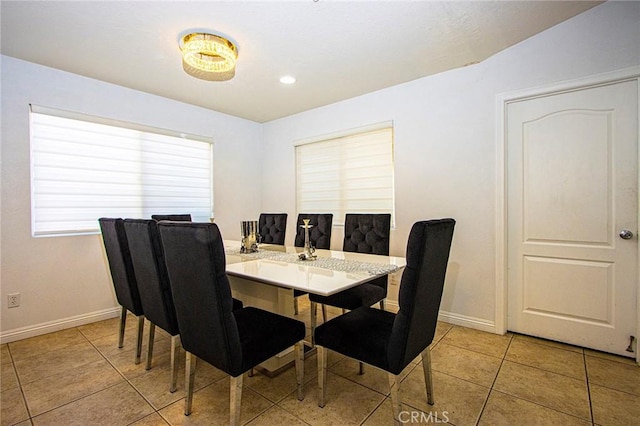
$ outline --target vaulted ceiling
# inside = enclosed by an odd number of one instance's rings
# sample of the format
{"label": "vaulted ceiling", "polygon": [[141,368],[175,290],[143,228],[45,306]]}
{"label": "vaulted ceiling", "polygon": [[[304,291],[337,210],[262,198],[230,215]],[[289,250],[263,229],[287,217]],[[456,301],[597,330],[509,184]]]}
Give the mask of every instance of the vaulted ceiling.
{"label": "vaulted ceiling", "polygon": [[[1,52],[5,55],[259,122],[269,121],[430,75],[480,62],[494,54],[601,3],[590,1],[331,1],[324,0],[274,1],[3,1],[1,5]],[[182,70],[179,42],[181,36],[194,30],[202,30],[226,36],[237,44],[239,52],[236,76],[227,82],[208,82],[191,77]],[[279,77],[289,74],[298,80],[293,86],[280,84]]]}

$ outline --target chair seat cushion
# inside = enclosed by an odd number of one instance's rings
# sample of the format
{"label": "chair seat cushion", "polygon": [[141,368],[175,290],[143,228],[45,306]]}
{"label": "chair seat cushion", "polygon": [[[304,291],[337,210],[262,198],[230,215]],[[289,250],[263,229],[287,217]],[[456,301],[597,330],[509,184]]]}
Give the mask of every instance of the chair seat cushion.
{"label": "chair seat cushion", "polygon": [[305,338],[305,323],[253,307],[247,307],[233,312],[238,328],[242,353],[242,365],[240,371],[228,372],[235,377],[300,341]]}
{"label": "chair seat cushion", "polygon": [[329,296],[323,296],[311,294],[309,296],[310,301],[349,310],[353,310],[362,307],[368,307],[383,300],[386,296],[386,289],[377,285],[369,283],[365,283]]}
{"label": "chair seat cushion", "polygon": [[[392,329],[396,314],[377,309],[366,307],[362,307],[349,312],[315,328],[315,340],[316,344],[335,351],[347,356],[390,372],[387,354],[387,350]],[[396,375],[400,372],[390,371]]]}

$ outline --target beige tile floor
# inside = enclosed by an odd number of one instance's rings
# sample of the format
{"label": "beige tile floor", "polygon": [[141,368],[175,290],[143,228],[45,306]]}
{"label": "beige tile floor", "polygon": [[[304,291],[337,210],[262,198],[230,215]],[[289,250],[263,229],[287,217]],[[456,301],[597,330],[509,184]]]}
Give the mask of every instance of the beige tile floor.
{"label": "beige tile floor", "polygon": [[[630,360],[585,349],[515,334],[499,336],[440,322],[432,348],[432,364],[434,372],[435,406],[426,404],[422,366],[417,360],[404,370],[401,393],[407,424],[446,423],[456,425],[625,425],[640,424],[640,368]],[[118,319],[111,319],[46,335],[1,345],[1,425],[224,425],[229,419],[229,381],[225,374],[202,361],[198,362],[192,415],[184,417],[184,365],[181,361],[178,392],[169,393],[169,337],[163,333],[156,333],[153,369],[146,371],[143,363],[134,365],[135,321],[129,320],[123,349],[117,349]],[[363,425],[368,426],[392,424],[387,374],[371,367],[361,376],[357,374],[357,362],[330,352],[326,407],[317,407],[317,375],[315,354],[305,361],[306,399],[300,403],[295,396],[295,376],[292,368],[272,379],[259,373],[244,380],[241,421],[248,425]],[[302,299],[299,318],[309,320],[308,303]]]}

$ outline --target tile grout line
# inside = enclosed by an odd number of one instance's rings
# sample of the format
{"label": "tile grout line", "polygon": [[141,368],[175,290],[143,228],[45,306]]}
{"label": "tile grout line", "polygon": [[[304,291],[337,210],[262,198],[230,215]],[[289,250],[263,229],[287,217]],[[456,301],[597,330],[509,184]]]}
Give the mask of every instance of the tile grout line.
{"label": "tile grout line", "polygon": [[[559,372],[540,367],[527,364],[510,359],[511,360],[506,360],[506,353],[505,351],[504,361],[506,361],[523,366],[530,368],[555,374],[571,379],[581,381],[578,378]],[[563,350],[567,352],[583,355],[583,365],[585,356],[584,352],[584,348],[578,347],[581,351],[582,352],[571,351],[573,350],[547,345],[541,344],[531,341],[525,341],[526,343],[530,343],[534,345],[541,346],[548,348]],[[519,334],[514,333],[512,339],[509,344],[509,348],[513,342]]]}
{"label": "tile grout line", "polygon": [[510,348],[514,338],[513,333],[510,338],[507,346],[501,359],[500,364],[497,371],[495,376],[489,388],[489,391],[481,409],[475,424],[476,426],[478,425],[487,405],[489,399],[494,389],[495,384],[508,352],[509,348]]}
{"label": "tile grout line", "polygon": [[[293,394],[297,392],[295,390],[288,395],[282,398],[278,403],[274,403],[274,405],[268,409],[273,409],[271,408],[276,407],[286,412],[291,415],[305,424],[310,426],[311,425],[299,417],[294,413],[279,405],[279,404],[287,398],[287,396],[288,396]],[[306,389],[305,391],[305,399],[307,398]],[[267,411],[266,409],[265,412]]]}
{"label": "tile grout line", "polygon": [[385,397],[379,404],[375,406],[371,412],[359,423],[359,426],[361,426],[365,424],[368,419],[372,417],[375,412],[382,406],[387,399],[387,397]]}
{"label": "tile grout line", "polygon": [[[29,416],[28,420],[33,424],[33,419],[52,411],[60,408],[83,399],[96,393],[102,391],[100,390],[108,389],[115,385],[108,386],[105,388],[88,394],[73,400],[47,410],[34,416],[32,415],[24,393],[23,386],[20,380],[14,365],[14,369],[19,385],[20,390],[22,394],[26,409]],[[77,330],[86,341],[102,356],[103,356],[101,352],[92,344],[80,330]],[[33,383],[30,382],[26,384]],[[35,382],[36,380],[32,381]],[[76,329],[78,328],[74,327]]]}
{"label": "tile grout line", "polygon": [[[495,382],[497,381],[497,377],[504,362],[505,361],[512,362],[516,364],[538,369],[544,371],[549,371],[539,368],[530,366],[525,364],[521,364],[510,360],[505,360],[509,349],[517,334],[513,334],[506,351],[505,352],[499,369],[495,379],[491,386],[491,393],[495,391],[496,392],[502,394],[531,403],[544,408],[573,417],[577,419],[585,420],[572,414],[566,413],[555,408],[549,407],[542,404],[538,402],[527,399],[494,389]],[[559,373],[555,373],[569,378],[574,378],[572,377],[563,375]],[[482,411],[483,413],[486,406],[486,402],[483,407]],[[569,352],[574,352],[573,350]],[[480,417],[478,421],[479,423]]]}
{"label": "tile grout line", "polygon": [[[508,393],[492,389],[497,379],[497,374],[491,387],[491,392],[495,391],[496,392],[534,404],[538,406],[558,412],[581,420],[586,420],[571,413],[567,413],[558,409],[544,405],[538,402]],[[510,362],[530,368],[559,375],[574,380],[579,380],[574,377],[533,366],[506,359],[508,350],[516,335],[514,334],[505,352],[504,358],[498,371],[499,372],[505,360],[506,361]],[[591,420],[591,425],[594,425],[593,416],[591,410],[591,406],[590,393],[588,392],[589,396],[589,400]],[[584,349],[581,348],[582,351],[583,363],[584,368],[586,369],[586,363]],[[587,390],[589,389],[587,381]],[[534,341],[530,343],[536,344]],[[578,352],[567,350],[576,353]],[[585,372],[585,376],[587,376],[586,371]],[[546,346],[545,344],[540,346]]]}
{"label": "tile grout line", "polygon": [[593,412],[593,406],[591,394],[591,388],[588,371],[587,364],[587,356],[584,350],[584,348],[582,352],[583,358],[583,363],[586,381],[587,393],[589,404],[589,408],[591,420],[591,424],[595,426],[595,420]]}
{"label": "tile grout line", "polygon": [[[31,416],[31,413],[26,402],[26,396],[25,399],[25,404],[29,413],[29,419],[32,425],[33,423],[33,419],[55,410],[59,409],[68,405],[76,402],[93,395],[104,390],[109,389],[119,384],[120,383],[116,383],[99,390],[89,393],[78,398],[47,410],[40,413],[35,416]],[[105,361],[114,368],[116,372],[121,373],[115,368],[111,364],[104,356],[82,332],[78,327],[71,328],[76,329],[85,340],[99,353],[101,357],[105,358]],[[22,391],[24,396],[24,393],[22,389],[22,385],[20,385],[21,393]]]}
{"label": "tile grout line", "polygon": [[[257,419],[257,418],[261,416],[274,407],[278,406],[277,405],[276,403],[270,400],[261,394],[259,392],[248,387],[245,390],[245,386],[243,383],[242,389],[242,393],[244,396],[245,391],[248,390],[254,393],[260,397],[264,399],[265,399],[271,403],[271,405],[265,409],[261,411],[260,411],[248,420],[242,423],[242,425],[246,425]],[[247,372],[241,374],[243,374],[243,375]]]}
{"label": "tile grout line", "polygon": [[[446,336],[452,329],[457,327],[462,328],[465,327],[453,325],[450,330],[449,330],[438,340],[437,344],[441,343],[460,349],[468,350],[468,351],[487,356],[495,358],[503,359],[505,355],[499,356],[493,355],[488,353],[472,349],[470,347],[463,344],[457,344],[455,340],[447,342],[442,342]],[[510,332],[505,333],[513,335],[509,340],[509,345],[510,345],[514,335]],[[503,337],[500,335],[496,334],[497,337]]]}
{"label": "tile grout line", "polygon": [[17,385],[23,400],[24,404],[27,414],[27,419],[32,424],[33,424],[32,420],[31,411],[29,408],[23,388],[15,363],[13,354],[11,352],[11,348],[7,343],[7,350],[9,353],[13,370],[16,377]]}
{"label": "tile grout line", "polygon": [[554,371],[539,367],[526,364],[512,360],[507,360],[505,359],[504,361],[510,362],[514,364],[541,371],[553,374],[577,381],[582,381],[581,379],[565,374]]}
{"label": "tile grout line", "polygon": [[[294,413],[288,410],[284,407],[280,406],[280,403],[286,400],[290,396],[296,394],[297,390],[293,390],[293,391],[285,395],[276,402],[270,399],[265,395],[264,395],[258,390],[253,388],[247,384],[243,384],[243,393],[245,385],[247,389],[260,397],[270,402],[271,406],[260,412],[253,417],[248,421],[242,424],[246,425],[257,419],[259,417],[263,415],[268,411],[274,408],[274,407],[282,410],[286,412],[302,422],[307,425],[310,425]],[[305,385],[304,398],[305,400],[308,396],[308,390]]]}
{"label": "tile grout line", "polygon": [[[445,337],[453,330],[459,326],[453,324],[444,332],[437,341],[432,341],[428,347],[430,352],[441,344],[446,344],[444,341]],[[465,379],[462,379],[444,372],[432,369],[432,375],[435,370],[440,374],[441,374],[461,380],[465,382],[470,383],[477,384]],[[424,369],[424,365],[422,365],[422,361],[420,361],[415,364],[410,373],[407,374],[402,381],[406,380],[406,379],[412,371],[416,369],[420,364]],[[424,413],[420,408],[414,406],[409,403],[405,403],[407,406]],[[429,413],[432,414],[431,408],[429,408]],[[427,406],[431,406],[430,405],[427,401]],[[425,393],[426,391],[426,382],[425,384]],[[435,392],[435,389],[432,389],[432,392]],[[483,387],[485,386],[479,385],[477,385]],[[403,402],[401,399],[401,405]],[[448,422],[446,423],[454,425]],[[437,411],[436,414],[437,417]]]}
{"label": "tile grout line", "polygon": [[[640,397],[640,395],[627,390],[616,388],[611,386],[606,383],[594,383],[594,385],[610,390],[632,396],[633,397]],[[614,363],[625,366],[629,366],[636,367],[635,365],[631,365],[617,361],[595,356],[586,354],[585,351],[585,369],[586,367],[586,359],[590,357],[596,360],[605,362]],[[588,369],[586,373],[588,375]]]}
{"label": "tile grout line", "polygon": [[[98,348],[89,339],[77,326],[76,328],[77,330],[112,368],[118,373],[127,384],[133,388],[136,393],[141,396],[144,401],[152,408],[153,412],[158,414],[165,423],[166,421],[164,418],[155,407],[137,388]],[[113,387],[118,385],[120,383],[115,383],[117,384],[112,385],[98,391],[85,396],[78,399],[82,399],[86,397]],[[141,420],[147,416],[144,416],[132,422],[133,423]]]}

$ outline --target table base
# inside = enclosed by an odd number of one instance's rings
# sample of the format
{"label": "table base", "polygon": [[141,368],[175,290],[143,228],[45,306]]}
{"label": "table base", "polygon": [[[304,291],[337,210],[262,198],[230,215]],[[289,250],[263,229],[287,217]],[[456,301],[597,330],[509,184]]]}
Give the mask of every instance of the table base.
{"label": "table base", "polygon": [[[242,301],[245,306],[252,306],[295,319],[294,311],[293,290],[228,275],[233,297]],[[260,364],[256,369],[267,376],[272,377],[291,367],[294,363],[295,356],[293,348],[289,348]],[[305,342],[305,358],[315,353],[315,348],[311,347],[310,343]]]}

